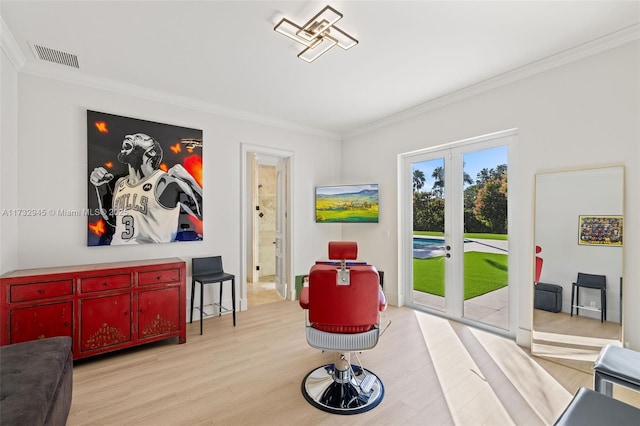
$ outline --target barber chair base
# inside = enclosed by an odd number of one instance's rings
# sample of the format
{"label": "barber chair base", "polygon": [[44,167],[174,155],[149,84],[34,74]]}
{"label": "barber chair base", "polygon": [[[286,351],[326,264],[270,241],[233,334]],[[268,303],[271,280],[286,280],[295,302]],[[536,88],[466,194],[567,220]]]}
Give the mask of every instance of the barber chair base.
{"label": "barber chair base", "polygon": [[335,369],[334,364],[328,364],[311,371],[302,381],[302,394],[309,403],[319,409],[330,413],[346,415],[363,413],[374,408],[382,401],[384,394],[383,384],[375,374],[368,370],[356,365],[351,365],[351,371],[341,372]]}

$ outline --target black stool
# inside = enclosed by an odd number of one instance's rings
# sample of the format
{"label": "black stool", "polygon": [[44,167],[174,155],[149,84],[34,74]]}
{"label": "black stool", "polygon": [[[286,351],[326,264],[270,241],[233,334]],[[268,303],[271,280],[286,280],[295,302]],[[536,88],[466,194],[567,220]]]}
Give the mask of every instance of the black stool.
{"label": "black stool", "polygon": [[[203,335],[203,294],[204,284],[216,283],[220,283],[219,299],[219,303],[213,303],[214,306],[218,306],[219,310],[219,316],[224,312],[232,311],[233,319],[233,325],[236,326],[235,275],[224,273],[221,256],[212,256],[214,257],[196,258],[192,258],[192,278],[191,301],[190,324],[193,320],[193,313],[196,281],[200,283],[200,334]],[[222,307],[223,282],[231,280],[232,302],[232,309]]]}
{"label": "black stool", "polygon": [[[606,319],[606,276],[602,275],[597,275],[582,273],[578,273],[577,281],[572,284],[571,307],[571,316],[573,316],[573,309],[576,308],[576,316],[580,315],[578,310],[583,309],[597,311],[601,313],[601,323]],[[601,296],[601,308],[594,308],[580,305],[579,300],[579,292],[580,288],[588,288],[600,290]],[[574,294],[575,296],[575,305],[574,302]]]}

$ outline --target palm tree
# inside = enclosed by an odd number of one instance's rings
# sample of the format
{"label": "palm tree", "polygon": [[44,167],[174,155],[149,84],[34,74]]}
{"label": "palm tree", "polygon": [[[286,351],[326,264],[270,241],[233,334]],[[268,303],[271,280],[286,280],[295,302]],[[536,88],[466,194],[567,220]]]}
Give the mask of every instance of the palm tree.
{"label": "palm tree", "polygon": [[413,173],[413,190],[414,192],[418,192],[424,185],[426,179],[423,171],[418,169],[415,169]]}
{"label": "palm tree", "polygon": [[441,198],[444,192],[444,168],[441,166],[435,168],[431,176],[434,178],[434,181],[432,189],[435,195]]}
{"label": "palm tree", "polygon": [[471,177],[467,172],[463,172],[463,183],[465,183],[469,185],[473,185],[474,183],[473,179]]}
{"label": "palm tree", "polygon": [[[433,189],[434,193],[441,197],[444,192],[444,186],[445,182],[444,177],[444,168],[440,166],[435,168],[431,176],[435,179],[432,190]],[[471,186],[474,182],[473,180],[467,172],[463,172],[463,182]]]}

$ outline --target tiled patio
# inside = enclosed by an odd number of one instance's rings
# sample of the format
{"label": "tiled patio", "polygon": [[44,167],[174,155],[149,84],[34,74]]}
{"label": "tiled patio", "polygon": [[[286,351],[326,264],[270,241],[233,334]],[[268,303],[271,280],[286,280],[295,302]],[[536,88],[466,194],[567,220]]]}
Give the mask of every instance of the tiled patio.
{"label": "tiled patio", "polygon": [[[508,329],[508,286],[503,288],[487,293],[465,301],[463,317],[478,321],[504,329]],[[470,251],[480,251],[493,253],[508,254],[508,241],[494,240],[466,239],[464,245],[465,252]],[[413,302],[427,306],[433,309],[444,311],[445,305],[445,301],[444,297],[421,292],[413,291]],[[442,256],[445,252],[443,246],[435,246],[424,248],[414,250],[414,257],[423,258],[438,256]]]}
{"label": "tiled patio", "polygon": [[[464,317],[470,319],[478,321],[504,329],[508,329],[508,286],[465,301],[464,304]],[[445,301],[444,297],[434,295],[417,291],[413,291],[413,298],[414,303],[427,306],[433,309],[444,311],[445,305]]]}

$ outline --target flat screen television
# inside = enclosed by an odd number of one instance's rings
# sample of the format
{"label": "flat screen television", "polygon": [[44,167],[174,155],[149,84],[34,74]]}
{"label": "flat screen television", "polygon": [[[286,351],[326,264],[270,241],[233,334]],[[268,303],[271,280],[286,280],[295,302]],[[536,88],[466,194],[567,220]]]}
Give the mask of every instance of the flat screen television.
{"label": "flat screen television", "polygon": [[317,223],[378,223],[379,219],[379,197],[378,184],[361,184],[357,185],[317,186],[315,189],[315,211]]}

